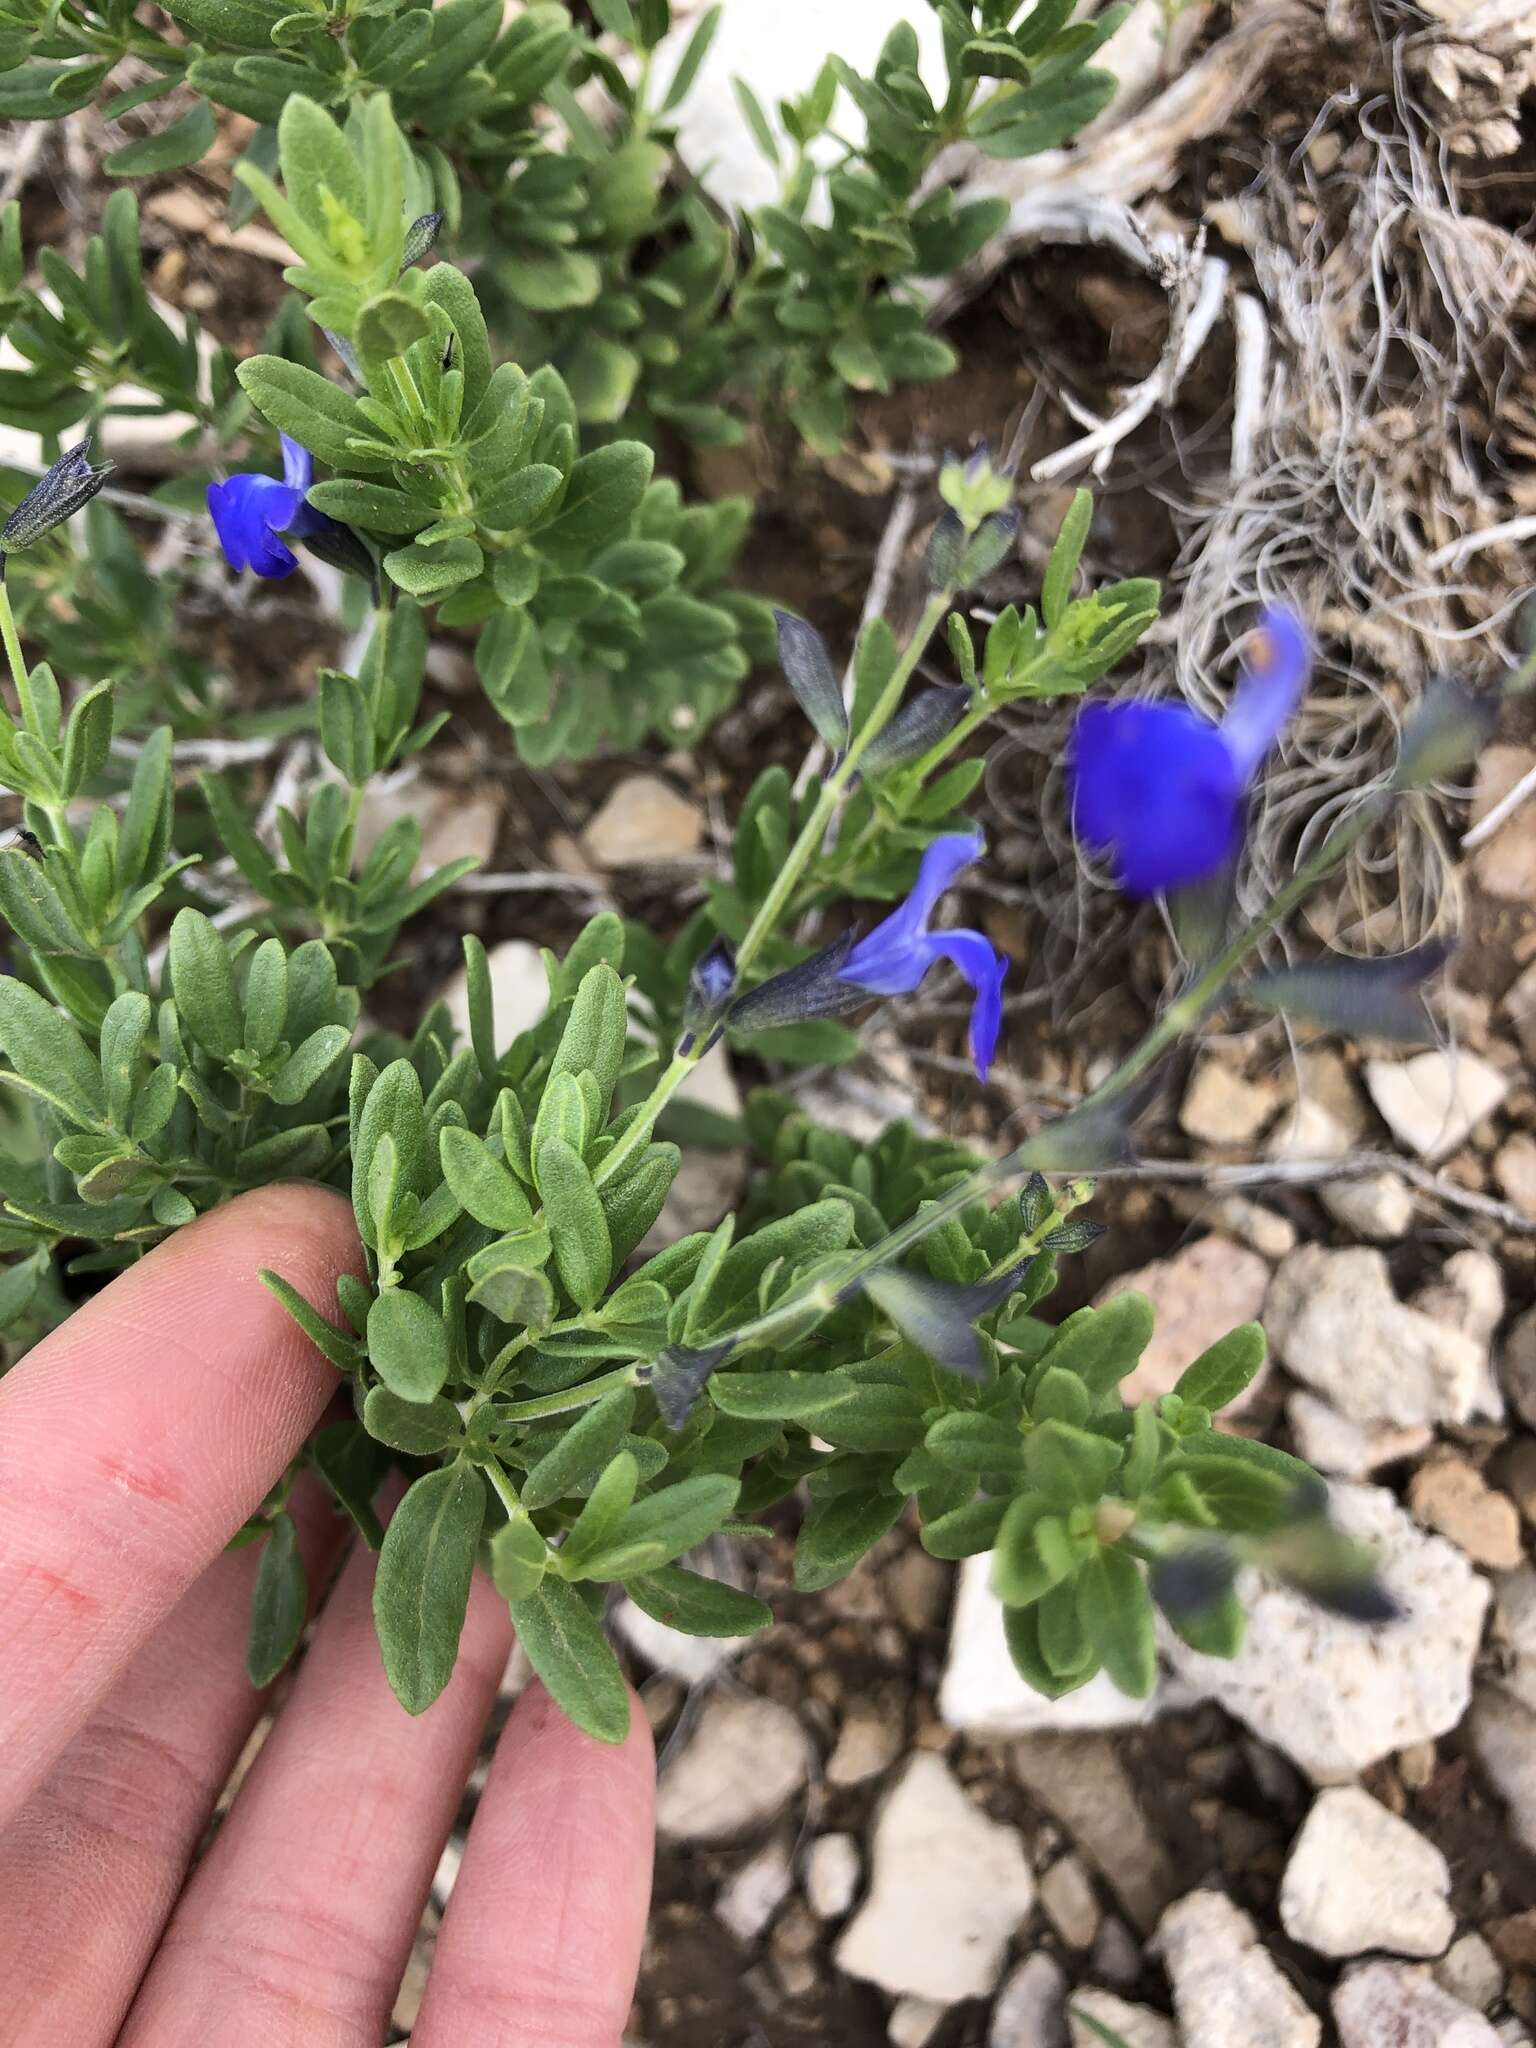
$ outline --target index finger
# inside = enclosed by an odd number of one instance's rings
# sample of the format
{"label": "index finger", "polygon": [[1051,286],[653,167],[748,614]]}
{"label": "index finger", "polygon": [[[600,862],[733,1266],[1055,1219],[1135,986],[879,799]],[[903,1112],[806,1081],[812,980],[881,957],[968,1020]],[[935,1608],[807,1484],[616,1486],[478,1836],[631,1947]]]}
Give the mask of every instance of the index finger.
{"label": "index finger", "polygon": [[335,1278],[359,1260],[350,1211],[340,1196],[294,1185],[246,1194],[182,1230],[90,1300],[0,1382],[0,1826],[17,1808],[145,1640],[255,1507],[300,1446],[337,1386],[336,1373],[257,1278],[262,1267],[278,1270],[328,1318],[336,1319]]}

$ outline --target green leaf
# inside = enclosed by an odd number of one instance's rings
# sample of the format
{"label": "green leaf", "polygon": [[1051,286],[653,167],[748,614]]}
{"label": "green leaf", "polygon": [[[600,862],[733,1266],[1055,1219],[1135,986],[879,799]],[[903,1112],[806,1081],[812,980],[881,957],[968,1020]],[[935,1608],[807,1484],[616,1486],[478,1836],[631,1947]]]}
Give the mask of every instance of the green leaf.
{"label": "green leaf", "polygon": [[441,1314],[426,1301],[398,1286],[377,1297],[369,1311],[367,1325],[368,1357],[386,1386],[405,1402],[428,1403],[439,1394],[450,1372],[451,1356],[448,1331]]}
{"label": "green leaf", "polygon": [[439,515],[436,506],[393,486],[347,478],[318,483],[308,492],[308,502],[316,509],[346,524],[384,535],[415,534]]}
{"label": "green leaf", "polygon": [[465,1211],[485,1227],[500,1232],[514,1232],[527,1228],[532,1223],[532,1211],[523,1190],[504,1164],[492,1154],[485,1142],[463,1127],[447,1124],[438,1136],[444,1178]]}
{"label": "green leaf", "polygon": [[1059,1699],[1088,1683],[1098,1669],[1097,1661],[1088,1656],[1079,1669],[1067,1676],[1059,1675],[1043,1655],[1040,1637],[1040,1610],[1038,1606],[1005,1610],[1004,1621],[1005,1638],[1016,1669],[1032,1689],[1050,1699]]}
{"label": "green leaf", "polygon": [[626,1581],[626,1594],[651,1618],[682,1633],[712,1638],[746,1636],[772,1625],[772,1610],[763,1602],[734,1587],[704,1577],[677,1566],[667,1566]]}
{"label": "green leaf", "polygon": [[368,300],[359,311],[356,339],[359,353],[380,363],[399,357],[430,333],[432,324],[421,307],[401,292],[389,291]]}
{"label": "green leaf", "polygon": [[1183,1400],[1215,1412],[1227,1406],[1245,1391],[1262,1367],[1266,1353],[1266,1336],[1259,1322],[1249,1322],[1230,1331],[1201,1354],[1183,1373],[1172,1390]]}
{"label": "green leaf", "polygon": [[1157,1678],[1157,1664],[1152,1603],[1140,1566],[1121,1549],[1100,1546],[1079,1571],[1076,1586],[1079,1611],[1088,1637],[1114,1684],[1131,1698],[1149,1697]]}
{"label": "green leaf", "polygon": [[392,551],[385,557],[384,566],[392,581],[409,595],[419,598],[439,597],[480,573],[485,561],[480,546],[472,539],[456,538],[429,546],[413,545]]}
{"label": "green leaf", "polygon": [[345,1373],[350,1373],[361,1359],[361,1349],[351,1335],[326,1321],[287,1281],[269,1270],[263,1269],[258,1274],[259,1279],[278,1300],[325,1357]]}
{"label": "green leaf", "polygon": [[519,1512],[493,1534],[490,1541],[490,1569],[492,1579],[502,1597],[510,1602],[527,1597],[539,1584],[549,1567],[550,1555],[546,1541],[526,1515]]}
{"label": "green leaf", "polygon": [[425,1402],[403,1399],[387,1386],[371,1387],[363,1406],[363,1423],[373,1439],[414,1456],[431,1456],[458,1442],[463,1434],[463,1424],[458,1410],[452,1402],[439,1396]]}
{"label": "green leaf", "polygon": [[615,1744],[623,1742],[630,1725],[630,1698],[616,1657],[581,1595],[574,1587],[554,1575],[546,1575],[533,1592],[508,1604],[513,1625],[533,1668],[555,1701],[575,1725],[596,1739]]}
{"label": "green leaf", "polygon": [[528,1472],[519,1491],[523,1506],[532,1512],[553,1504],[575,1490],[581,1480],[604,1466],[623,1441],[634,1413],[635,1395],[630,1387],[617,1387],[583,1412],[544,1456]]}
{"label": "green leaf", "polygon": [[590,969],[582,978],[550,1070],[550,1082],[563,1073],[592,1073],[598,1082],[602,1113],[598,1123],[604,1122],[624,1057],[627,1025],[624,985],[612,967],[602,963]]}
{"label": "green leaf", "polygon": [[371,1503],[390,1462],[386,1454],[359,1423],[347,1421],[324,1426],[310,1441],[309,1454],[315,1468],[340,1507],[348,1514],[370,1550],[378,1551],[382,1542],[382,1527]]}
{"label": "green leaf", "polygon": [[279,1069],[269,1084],[269,1092],[273,1100],[285,1106],[296,1106],[342,1058],[350,1041],[351,1032],[343,1024],[323,1025],[301,1042]]}
{"label": "green leaf", "polygon": [[226,1059],[243,1046],[244,1021],[228,947],[223,936],[203,913],[186,907],[177,913],[170,934],[168,964],[178,1015],[198,1044],[217,1059]]}
{"label": "green leaf", "polygon": [[1060,1520],[1049,1512],[1051,1504],[1041,1493],[1020,1494],[1010,1503],[1000,1525],[993,1564],[993,1585],[999,1599],[1008,1607],[1026,1607],[1039,1600],[1073,1571],[1075,1560]]}
{"label": "green leaf", "polygon": [[845,1576],[859,1560],[896,1522],[905,1504],[901,1496],[890,1489],[858,1488],[813,1500],[799,1532],[794,1559],[794,1585],[799,1592],[820,1591]]}
{"label": "green leaf", "polygon": [[293,437],[328,465],[345,470],[377,471],[389,468],[390,457],[355,447],[355,441],[376,442],[377,433],[354,399],[317,372],[275,356],[255,356],[238,365],[238,380],[256,408],[273,426]]}
{"label": "green leaf", "polygon": [[1151,1304],[1141,1294],[1128,1290],[1112,1297],[1100,1307],[1077,1311],[1063,1322],[1056,1339],[1042,1359],[1051,1368],[1076,1373],[1096,1400],[1110,1393],[1133,1371],[1153,1332],[1154,1320]]}
{"label": "green leaf", "polygon": [[118,995],[107,1011],[100,1029],[101,1072],[109,1121],[118,1129],[126,1131],[137,1078],[137,1069],[151,1022],[151,1009],[148,997],[134,990]]}
{"label": "green leaf", "polygon": [[555,556],[579,557],[617,537],[638,507],[650,481],[654,458],[651,450],[642,443],[618,441],[579,457],[572,467],[560,508],[552,520],[538,530],[537,541],[541,550]]}
{"label": "green leaf", "polygon": [[1297,1491],[1289,1477],[1240,1458],[1227,1458],[1215,1453],[1204,1456],[1181,1456],[1176,1468],[1179,1475],[1194,1485],[1203,1504],[1215,1518],[1215,1525],[1232,1532],[1267,1534],[1295,1519]]}
{"label": "green leaf", "polygon": [[1121,1447],[1107,1439],[1058,1420],[1043,1424],[1024,1439],[1025,1462],[1031,1483],[1056,1509],[1098,1505],[1121,1459]]}
{"label": "green leaf", "polygon": [[461,1459],[419,1478],[405,1493],[385,1533],[374,1586],[373,1611],[386,1672],[392,1690],[409,1713],[419,1714],[433,1703],[453,1675],[485,1509],[484,1485],[477,1470]]}
{"label": "green leaf", "polygon": [[740,1491],[740,1480],[719,1474],[702,1474],[684,1479],[634,1503],[619,1524],[610,1543],[584,1563],[584,1575],[593,1578],[625,1578],[634,1570],[652,1571],[698,1545],[717,1532],[733,1510]]}
{"label": "green leaf", "polygon": [[83,1128],[99,1128],[106,1112],[101,1068],[73,1023],[24,983],[6,976],[0,979],[0,1048],[18,1074],[34,1091]]}
{"label": "green leaf", "polygon": [[1068,608],[1073,580],[1091,524],[1094,508],[1092,494],[1085,489],[1077,489],[1061,526],[1049,560],[1041,594],[1041,613],[1047,629],[1054,628]]}
{"label": "green leaf", "polygon": [[102,167],[110,177],[138,177],[180,169],[199,162],[215,141],[216,123],[207,102],[199,101],[192,109],[162,131],[139,139],[118,149],[106,158]]}
{"label": "green leaf", "polygon": [[538,1148],[536,1163],[537,1178],[562,1283],[579,1308],[591,1309],[606,1287],[612,1268],[612,1245],[600,1198],[582,1158],[566,1139],[557,1136],[545,1139]]}
{"label": "green leaf", "polygon": [[307,1614],[308,1590],[303,1563],[298,1551],[296,1527],[286,1511],[275,1516],[261,1556],[252,1599],[247,1646],[247,1671],[252,1685],[261,1688],[271,1684],[287,1664],[299,1642]]}
{"label": "green leaf", "polygon": [[[602,1471],[577,1518],[566,1537],[559,1554],[559,1569],[565,1578],[575,1580],[584,1577],[589,1561],[608,1548],[633,1501],[640,1479],[640,1466],[635,1452],[626,1448],[613,1457]],[[630,1437],[629,1443],[637,1445],[645,1440]]]}
{"label": "green leaf", "polygon": [[748,1420],[808,1420],[849,1398],[849,1383],[832,1373],[796,1371],[718,1372],[710,1380],[710,1400],[721,1413]]}
{"label": "green leaf", "polygon": [[550,1283],[540,1267],[550,1250],[547,1233],[520,1245],[514,1240],[488,1247],[470,1260],[465,1272],[471,1283],[468,1300],[486,1308],[500,1320],[514,1326],[541,1329],[554,1319],[554,1294]]}
{"label": "green leaf", "polygon": [[1003,1498],[979,1498],[925,1522],[921,1531],[922,1546],[934,1557],[946,1560],[957,1560],[994,1549],[1009,1502]]}

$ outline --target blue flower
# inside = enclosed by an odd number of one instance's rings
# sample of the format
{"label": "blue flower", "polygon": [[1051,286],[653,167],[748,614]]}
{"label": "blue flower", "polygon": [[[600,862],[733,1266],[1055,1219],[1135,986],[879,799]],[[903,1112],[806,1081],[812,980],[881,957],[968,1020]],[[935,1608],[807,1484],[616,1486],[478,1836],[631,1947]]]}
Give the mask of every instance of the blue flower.
{"label": "blue flower", "polygon": [[1200,881],[1221,869],[1237,852],[1242,837],[1246,792],[1257,770],[1302,696],[1311,660],[1306,631],[1295,614],[1275,607],[1259,619],[1256,651],[1220,725],[1181,705],[1156,702],[1097,702],[1086,705],[1076,721],[1068,757],[1076,833],[1086,846],[1113,859],[1119,882],[1129,895],[1145,897]]}
{"label": "blue flower", "polygon": [[259,473],[237,473],[224,482],[207,486],[207,503],[224,553],[235,571],[252,570],[259,576],[275,580],[288,576],[297,565],[297,558],[286,542],[339,531],[337,523],[308,505],[305,497],[313,479],[313,460],[309,452],[284,433],[281,437],[284,473],[281,480]]}
{"label": "blue flower", "polygon": [[914,992],[937,959],[946,959],[956,966],[975,992],[970,1028],[970,1052],[980,1078],[985,1080],[996,1050],[1001,1023],[1001,988],[1009,964],[980,932],[967,929],[928,930],[928,922],[939,899],[963,870],[981,857],[985,846],[979,835],[949,833],[934,840],[923,855],[917,882],[903,904],[850,950],[838,968],[838,979],[879,995]]}

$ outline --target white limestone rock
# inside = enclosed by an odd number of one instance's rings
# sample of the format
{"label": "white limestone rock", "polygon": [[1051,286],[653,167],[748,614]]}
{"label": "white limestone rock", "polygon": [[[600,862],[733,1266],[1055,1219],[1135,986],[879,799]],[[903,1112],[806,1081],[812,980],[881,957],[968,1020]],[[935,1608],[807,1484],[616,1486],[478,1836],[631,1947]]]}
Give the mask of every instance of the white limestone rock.
{"label": "white limestone rock", "polygon": [[584,851],[597,866],[610,869],[634,866],[665,865],[688,859],[700,850],[704,829],[703,814],[657,775],[641,774],[626,777],[613,788],[581,836]]}
{"label": "white limestone rock", "polygon": [[[506,1048],[517,1035],[533,1027],[543,1016],[548,1006],[548,980],[539,949],[525,940],[508,940],[489,948],[487,959],[498,1047]],[[460,969],[440,991],[463,1043],[469,1043],[469,1011],[466,976]]]}
{"label": "white limestone rock", "polygon": [[1476,1411],[1487,1379],[1487,1345],[1397,1299],[1383,1254],[1368,1248],[1329,1249],[1307,1244],[1286,1259],[1275,1274],[1264,1308],[1264,1324],[1286,1367],[1350,1420],[1407,1427],[1468,1421]]}
{"label": "white limestone rock", "polygon": [[1009,1942],[1034,1903],[1035,1884],[1018,1831],[988,1818],[973,1804],[937,1755],[915,1753],[879,1811],[872,1840],[872,1881],[867,1899],[836,1945],[837,1966],[851,1976],[874,1982],[892,1995],[925,1999],[942,2006],[989,1994],[997,1983]]}
{"label": "white limestone rock", "polygon": [[1499,2035],[1482,2015],[1441,1989],[1425,1969],[1378,1960],[1350,1970],[1333,1996],[1332,2011],[1342,2048],[1501,2048]]}
{"label": "white limestone rock", "polygon": [[1500,1660],[1500,1684],[1536,1714],[1536,1567],[1527,1565],[1497,1579],[1492,1637],[1492,1644]]}
{"label": "white limestone rock", "polygon": [[1282,1883],[1279,1904],[1281,1922],[1292,1938],[1329,1957],[1351,1957],[1381,1948],[1410,1958],[1440,1955],[1454,1936],[1456,1921],[1449,1904],[1450,1870],[1440,1850],[1362,1789],[1350,1785],[1320,1792],[1293,1846]]}
{"label": "white limestone rock", "polygon": [[[1121,1384],[1127,1405],[1169,1393],[1187,1366],[1234,1327],[1259,1317],[1270,1282],[1270,1267],[1257,1253],[1214,1234],[1197,1240],[1164,1259],[1119,1276],[1098,1295],[1099,1305],[1126,1291],[1139,1291],[1152,1303],[1155,1314],[1154,1333],[1132,1373]],[[1262,1370],[1242,1396],[1222,1414],[1237,1417],[1259,1397],[1267,1374]]]}
{"label": "white limestone rock", "polygon": [[1008,1737],[1045,1729],[1095,1729],[1143,1724],[1159,1712],[1159,1694],[1140,1701],[1121,1693],[1103,1672],[1079,1690],[1053,1702],[1032,1690],[1014,1667],[1004,1635],[1002,1606],[990,1588],[991,1557],[985,1553],[965,1560],[958,1576],[947,1661],[938,1699],[939,1716],[951,1727],[979,1737]]}
{"label": "white limestone rock", "polygon": [[706,1701],[690,1737],[661,1773],[657,1792],[656,1825],[661,1839],[679,1842],[728,1841],[773,1819],[794,1799],[806,1782],[810,1757],[807,1739],[794,1713],[770,1700],[714,1694]]}
{"label": "white limestone rock", "polygon": [[777,1836],[733,1872],[715,1899],[715,1915],[745,1944],[758,1939],[789,1892],[793,1881],[792,1861],[786,1841]]}
{"label": "white limestone rock", "polygon": [[1526,1850],[1536,1854],[1536,1713],[1503,1687],[1491,1684],[1479,1686],[1469,1724],[1472,1747],[1483,1770],[1507,1808],[1511,1828]]}
{"label": "white limestone rock", "polygon": [[1433,1442],[1433,1431],[1423,1425],[1403,1429],[1386,1423],[1364,1424],[1345,1417],[1313,1393],[1298,1391],[1287,1401],[1286,1410],[1298,1455],[1322,1472],[1345,1479],[1364,1480],[1384,1466],[1418,1456]]}
{"label": "white limestone rock", "polygon": [[1348,1230],[1357,1236],[1377,1242],[1396,1243],[1406,1235],[1413,1218],[1415,1200],[1412,1190],[1399,1174],[1386,1169],[1365,1175],[1323,1182],[1318,1190],[1323,1206]]}
{"label": "white limestone rock", "polygon": [[1037,1951],[1020,1964],[1007,1979],[993,2007],[986,2048],[1067,2048],[1067,2024],[1064,2009],[1069,1980],[1058,1962],[1044,1951]]}
{"label": "white limestone rock", "polygon": [[839,1919],[848,1912],[857,1894],[861,1876],[861,1857],[856,1837],[847,1833],[830,1833],[817,1837],[806,1853],[804,1888],[807,1900],[816,1916],[823,1920]]}
{"label": "white limestone rock", "polygon": [[1455,1547],[1420,1530],[1385,1489],[1338,1484],[1331,1489],[1333,1516],[1346,1533],[1376,1547],[1383,1584],[1402,1610],[1402,1619],[1374,1630],[1328,1613],[1284,1586],[1252,1579],[1243,1590],[1249,1623],[1243,1650],[1233,1661],[1203,1656],[1167,1635],[1163,1647],[1176,1674],[1199,1693],[1214,1699],[1321,1785],[1348,1781],[1392,1751],[1439,1736],[1458,1724],[1470,1701],[1472,1671],[1490,1590]]}
{"label": "white limestone rock", "polygon": [[1482,1057],[1463,1049],[1433,1048],[1405,1060],[1372,1059],[1365,1066],[1366,1086],[1376,1107],[1404,1149],[1430,1161],[1438,1161],[1458,1149],[1476,1125],[1496,1109],[1508,1090],[1508,1077]]}
{"label": "white limestone rock", "polygon": [[1104,2048],[1104,2035],[1084,2023],[1085,2018],[1098,2022],[1098,2027],[1119,2035],[1128,2048],[1180,2048],[1179,2036],[1172,2022],[1150,2008],[1125,2001],[1111,1992],[1087,1987],[1072,1994],[1067,2007],[1071,2048]]}
{"label": "white limestone rock", "polygon": [[1171,1982],[1183,2048],[1318,2048],[1323,2028],[1260,1943],[1254,1922],[1222,1893],[1202,1889],[1171,1906],[1159,1926],[1156,1941]]}

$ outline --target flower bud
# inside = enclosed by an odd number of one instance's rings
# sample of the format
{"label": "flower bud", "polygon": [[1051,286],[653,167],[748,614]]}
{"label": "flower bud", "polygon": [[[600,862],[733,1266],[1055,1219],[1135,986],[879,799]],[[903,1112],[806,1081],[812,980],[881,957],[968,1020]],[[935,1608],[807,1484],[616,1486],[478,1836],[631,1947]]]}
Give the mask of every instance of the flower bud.
{"label": "flower bud", "polygon": [[690,974],[682,1015],[684,1030],[690,1039],[700,1036],[719,1022],[729,1007],[737,986],[734,948],[726,938],[718,937],[695,963]]}
{"label": "flower bud", "polygon": [[865,776],[879,775],[918,760],[951,731],[969,707],[972,693],[964,687],[938,685],[925,689],[905,703],[865,749],[861,764]]}
{"label": "flower bud", "polygon": [[822,636],[807,622],[783,610],[775,610],[778,657],[783,674],[819,737],[834,751],[842,751],[848,744],[849,726],[842,691]]}
{"label": "flower bud", "polygon": [[440,210],[422,215],[414,220],[407,230],[403,247],[401,269],[408,268],[428,252],[436,242],[444,217]]}
{"label": "flower bud", "polygon": [[87,435],[77,446],[63,454],[15,508],[0,534],[0,552],[9,553],[28,548],[90,501],[100,491],[115,467],[110,461],[94,466],[90,460],[91,435]]}

